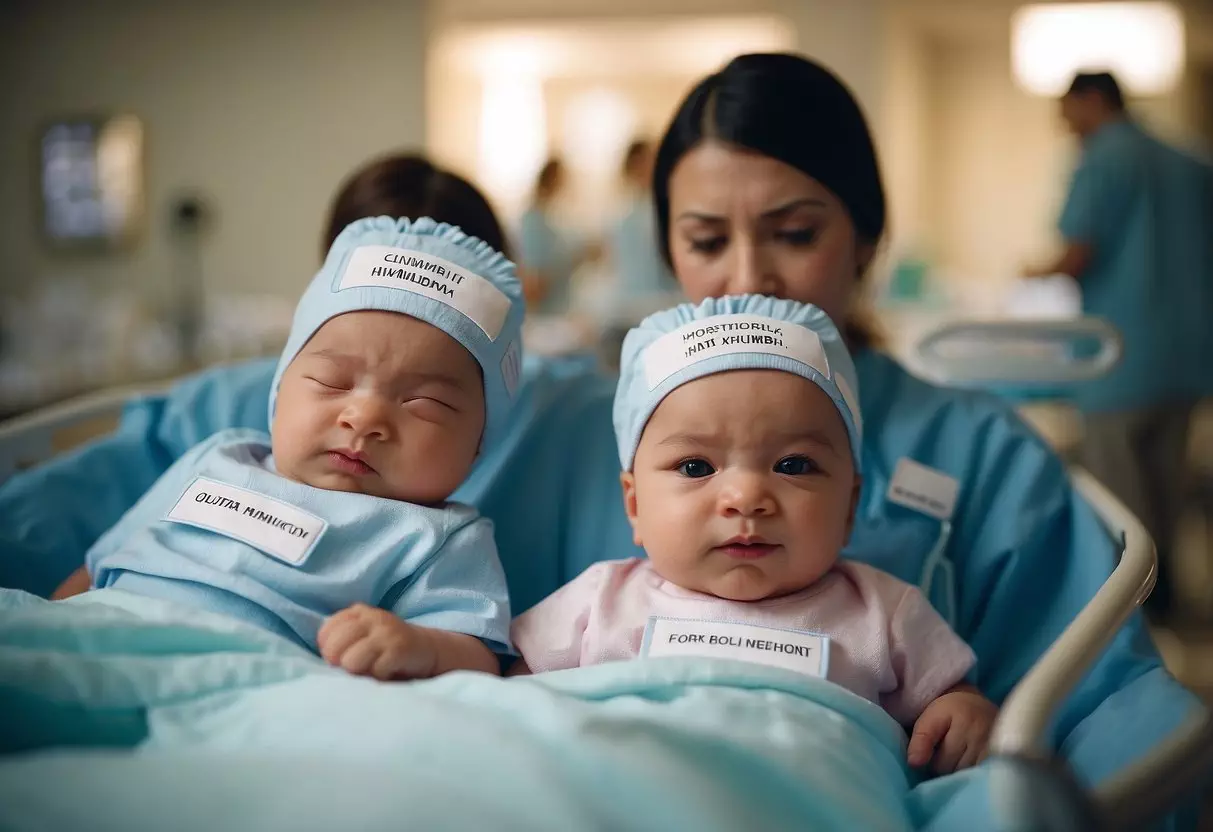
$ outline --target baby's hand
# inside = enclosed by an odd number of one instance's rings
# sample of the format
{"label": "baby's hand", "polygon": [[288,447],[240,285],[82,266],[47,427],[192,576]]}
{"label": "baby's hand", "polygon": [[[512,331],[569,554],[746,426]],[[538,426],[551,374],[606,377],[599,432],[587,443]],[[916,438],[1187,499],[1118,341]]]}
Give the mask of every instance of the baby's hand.
{"label": "baby's hand", "polygon": [[433,676],[438,659],[437,651],[429,630],[409,624],[391,612],[363,604],[355,604],[328,618],[319,631],[317,641],[321,656],[328,662],[356,675],[368,675],[383,681],[423,678]]}
{"label": "baby's hand", "polygon": [[971,686],[961,685],[942,695],[930,703],[915,723],[908,749],[908,761],[911,766],[918,767],[931,763],[936,774],[946,774],[975,765],[985,758],[989,735],[998,712],[997,707]]}

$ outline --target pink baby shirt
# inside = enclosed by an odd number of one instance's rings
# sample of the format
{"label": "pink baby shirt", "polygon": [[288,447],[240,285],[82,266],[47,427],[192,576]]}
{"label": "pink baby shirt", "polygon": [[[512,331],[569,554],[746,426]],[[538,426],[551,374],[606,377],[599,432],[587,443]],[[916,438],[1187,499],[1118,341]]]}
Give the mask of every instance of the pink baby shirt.
{"label": "pink baby shirt", "polygon": [[[878,705],[905,726],[913,723],[929,703],[961,681],[976,661],[972,650],[948,626],[917,588],[879,570],[857,562],[841,561],[814,585],[791,595],[754,602],[735,602],[681,588],[661,578],[645,558],[600,562],[514,621],[510,636],[533,673],[635,658],[646,651],[657,656],[656,648],[644,646],[646,628],[663,620],[678,620],[682,626],[661,629],[661,643],[701,639],[691,631],[715,632],[714,644],[728,637],[740,646],[735,658],[756,655],[784,657]],[[820,647],[828,659],[816,670],[813,662],[796,658]]]}

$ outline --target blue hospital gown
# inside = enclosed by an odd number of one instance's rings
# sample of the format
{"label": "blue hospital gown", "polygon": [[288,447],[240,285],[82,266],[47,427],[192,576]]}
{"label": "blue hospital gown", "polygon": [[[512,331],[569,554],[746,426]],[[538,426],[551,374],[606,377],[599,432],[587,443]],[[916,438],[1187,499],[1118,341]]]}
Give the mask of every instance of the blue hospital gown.
{"label": "blue hospital gown", "polygon": [[325,618],[357,602],[388,609],[415,625],[464,633],[481,639],[494,651],[508,654],[510,613],[506,583],[493,538],[492,523],[469,506],[453,503],[435,509],[369,495],[319,489],[287,479],[273,472],[269,435],[258,431],[235,429],[219,433],[184,454],[87,554],[87,567],[96,587],[109,587],[199,607],[255,623],[316,650],[316,636]]}

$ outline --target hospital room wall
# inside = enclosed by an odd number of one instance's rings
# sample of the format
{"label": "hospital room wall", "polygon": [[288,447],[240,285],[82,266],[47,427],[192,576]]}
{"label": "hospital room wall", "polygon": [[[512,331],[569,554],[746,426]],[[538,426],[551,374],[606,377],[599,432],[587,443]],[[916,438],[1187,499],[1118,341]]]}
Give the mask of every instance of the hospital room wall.
{"label": "hospital room wall", "polygon": [[886,8],[905,0],[694,0],[578,0],[574,3],[561,0],[432,0],[427,18],[431,37],[460,25],[472,24],[589,19],[663,19],[712,16],[777,14],[786,19],[794,29],[797,49],[826,63],[843,77],[870,111],[876,112],[883,82],[880,50],[873,45],[882,26]]}
{"label": "hospital room wall", "polygon": [[[278,292],[292,297],[315,270],[324,208],[343,176],[373,153],[423,144],[423,0],[387,3],[376,0],[294,0],[288,5],[221,0],[200,3],[160,3],[155,0],[16,0],[0,4],[0,222],[0,293],[18,292],[52,278],[72,276],[100,289],[119,287],[154,294],[175,264],[169,229],[169,207],[179,193],[201,193],[218,212],[204,251],[204,281],[215,290]],[[49,253],[40,243],[36,220],[36,131],[41,121],[62,115],[131,111],[145,120],[148,222],[142,243],[128,253],[76,256]]]}
{"label": "hospital room wall", "polygon": [[[525,205],[533,174],[543,160],[520,147],[538,140],[502,137],[519,143],[526,175],[508,171],[495,176],[478,145],[485,92],[522,96],[523,90],[504,89],[512,78],[523,88],[540,78],[542,105],[547,123],[543,131],[548,150],[569,157],[573,171],[569,211],[561,212],[565,220],[590,232],[612,209],[586,206],[609,192],[597,180],[602,174],[578,169],[576,148],[569,148],[561,124],[571,105],[602,89],[626,99],[640,134],[656,137],[663,131],[677,103],[695,81],[739,51],[790,49],[811,55],[836,70],[856,92],[874,122],[879,121],[882,55],[878,43],[885,0],[860,0],[844,4],[820,0],[586,0],[571,4],[558,0],[513,0],[503,3],[480,0],[447,0],[430,5],[427,69],[427,146],[438,161],[479,181],[506,218],[514,221]],[[481,67],[488,53],[529,43],[531,47],[519,60],[530,68],[503,64],[501,70]],[[610,152],[610,176],[615,176],[616,153]],[[479,50],[467,48],[471,41],[483,45]]]}

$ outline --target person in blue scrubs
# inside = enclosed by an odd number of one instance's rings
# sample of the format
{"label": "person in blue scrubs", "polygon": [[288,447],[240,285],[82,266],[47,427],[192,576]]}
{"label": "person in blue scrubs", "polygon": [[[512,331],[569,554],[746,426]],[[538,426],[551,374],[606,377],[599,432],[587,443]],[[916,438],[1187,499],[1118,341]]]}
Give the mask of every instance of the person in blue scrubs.
{"label": "person in blue scrubs", "polygon": [[1058,224],[1065,246],[1056,260],[1030,272],[1028,276],[1068,275],[1080,282],[1084,314],[1105,318],[1122,332],[1123,360],[1105,377],[1079,387],[1074,400],[1084,416],[1083,465],[1105,484],[1140,518],[1157,544],[1160,576],[1146,607],[1165,619],[1175,604],[1170,570],[1184,489],[1188,431],[1193,409],[1199,398],[1213,392],[1213,377],[1206,358],[1213,354],[1213,233],[1213,203],[1210,166],[1152,136],[1128,113],[1119,84],[1110,73],[1078,74],[1060,103],[1062,117],[1081,143],[1081,153]]}
{"label": "person in blue scrubs", "polygon": [[[847,554],[918,585],[979,656],[973,681],[999,703],[1105,581],[1118,559],[1118,546],[1091,508],[1075,493],[1060,458],[997,396],[933,386],[910,375],[880,348],[880,336],[859,300],[868,267],[885,229],[885,195],[871,135],[855,98],[840,80],[819,64],[787,54],[742,55],[698,83],[681,103],[657,152],[653,186],[659,241],[689,300],[749,291],[813,303],[841,322],[856,364],[864,439],[860,455],[864,485]],[[598,561],[638,556],[622,502],[612,416],[615,379],[600,373],[593,359],[564,358],[527,361],[509,435],[482,458],[453,499],[471,503],[492,520],[514,610],[521,613]],[[235,425],[265,429],[264,401],[274,373],[272,361],[214,369],[185,380],[168,392],[132,401],[117,432],[0,485],[0,584],[46,594],[81,562],[84,551],[173,460],[204,436]],[[1085,783],[1098,783],[1141,758],[1197,711],[1198,701],[1165,671],[1140,615],[1134,615],[1052,720],[1048,741]],[[980,766],[972,779],[946,789],[937,828],[990,828],[991,799]],[[1170,828],[1192,828],[1194,819],[1186,806]]]}
{"label": "person in blue scrubs", "polygon": [[562,315],[570,310],[573,273],[591,254],[591,247],[574,238],[567,229],[561,228],[553,216],[555,204],[566,184],[565,164],[558,158],[551,158],[542,167],[536,178],[531,203],[519,220],[517,243],[519,266],[526,286],[530,312],[549,315]]}
{"label": "person in blue scrubs", "polygon": [[662,255],[657,241],[651,191],[652,170],[654,149],[648,141],[638,139],[629,144],[622,163],[621,177],[624,190],[624,206],[610,234],[610,259],[616,282],[616,295],[622,308],[632,302],[677,295],[679,289],[677,282]]}

